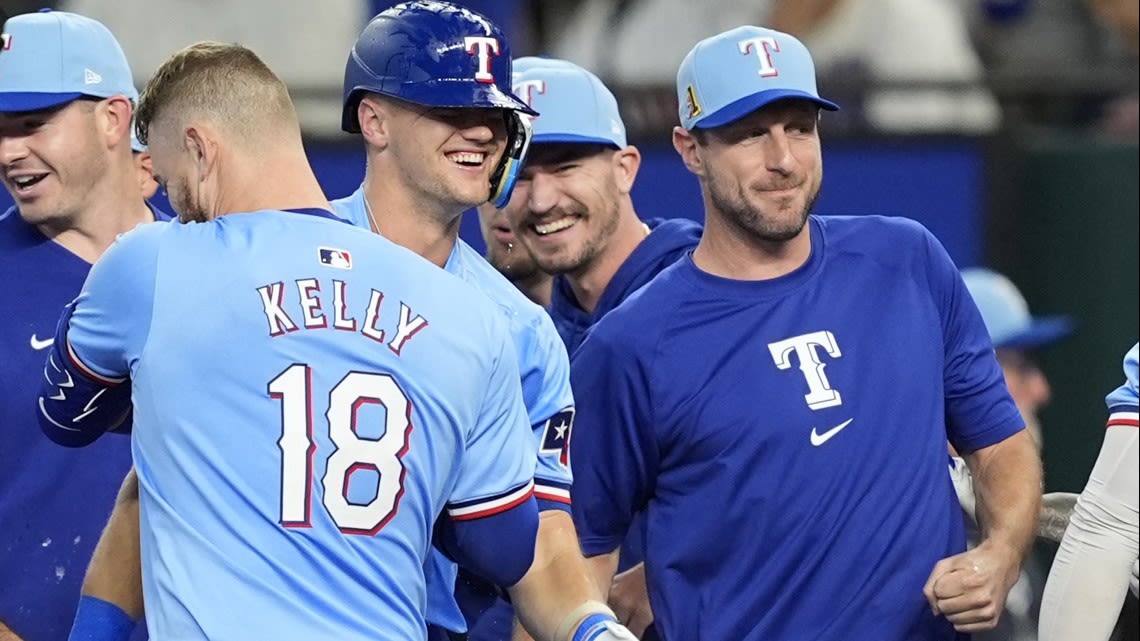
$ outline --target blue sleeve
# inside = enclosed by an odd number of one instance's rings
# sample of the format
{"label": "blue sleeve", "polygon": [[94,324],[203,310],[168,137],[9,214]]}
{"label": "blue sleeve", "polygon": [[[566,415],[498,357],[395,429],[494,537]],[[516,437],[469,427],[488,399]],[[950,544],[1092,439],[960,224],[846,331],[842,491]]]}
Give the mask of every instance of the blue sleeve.
{"label": "blue sleeve", "polygon": [[41,428],[49,438],[63,445],[78,446],[89,444],[105,432],[123,427],[130,412],[130,393],[129,376],[145,342],[153,310],[155,271],[161,235],[170,225],[144,225],[119,237],[93,267],[77,299],[64,310],[44,371],[39,399],[39,416]]}
{"label": "blue sleeve", "polygon": [[927,273],[932,296],[941,318],[944,342],[944,388],[948,439],[959,452],[968,453],[997,443],[1024,429],[1024,422],[1008,390],[990,338],[981,316],[957,268],[939,241],[923,228],[926,245]]}
{"label": "blue sleeve", "polygon": [[1138,386],[1137,382],[1138,370],[1138,350],[1140,350],[1140,344],[1136,344],[1126,354],[1123,361],[1123,368],[1125,376],[1125,383],[1106,396],[1106,403],[1110,412],[1124,414],[1131,413],[1131,424],[1136,425],[1136,415],[1138,404]]}
{"label": "blue sleeve", "polygon": [[575,417],[574,399],[571,391],[569,359],[564,345],[547,313],[535,306],[535,316],[526,331],[516,332],[516,348],[518,352],[523,394],[534,436],[537,455],[535,479],[535,494],[540,510],[557,509],[570,512],[570,489],[572,478],[569,460],[569,445]]}
{"label": "blue sleeve", "polygon": [[615,317],[604,319],[579,348],[571,364],[571,380],[576,393],[577,410],[576,429],[570,445],[574,482],[572,492],[574,507],[572,512],[583,552],[588,556],[608,553],[618,548],[624,539],[634,515],[645,507],[652,492],[659,465],[659,446],[649,389],[649,371],[637,358],[626,339],[599,330]]}
{"label": "blue sleeve", "polygon": [[[465,568],[485,578],[496,585],[506,588],[514,585],[527,573],[533,561],[538,529],[538,506],[532,496],[525,501],[511,508],[477,520],[440,519],[437,523],[433,542],[452,559]],[[509,541],[510,545],[504,545],[504,541]]]}

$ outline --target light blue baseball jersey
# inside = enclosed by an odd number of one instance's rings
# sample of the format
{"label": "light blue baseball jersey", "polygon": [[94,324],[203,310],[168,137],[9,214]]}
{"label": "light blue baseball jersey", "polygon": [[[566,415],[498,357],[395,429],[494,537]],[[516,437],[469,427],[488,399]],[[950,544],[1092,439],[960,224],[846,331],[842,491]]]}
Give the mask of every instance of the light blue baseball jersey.
{"label": "light blue baseball jersey", "polygon": [[1006,388],[986,328],[954,264],[935,238],[915,222],[899,218],[811,216],[811,256],[803,266],[779,278],[755,281],[729,280],[704,272],[686,255],[598,322],[573,358],[572,380],[579,394],[578,434],[571,445],[575,476],[574,517],[586,555],[609,553],[621,544],[635,513],[647,513],[646,574],[658,632],[663,639],[714,641],[931,641],[961,639],[946,618],[934,616],[921,590],[937,560],[965,551],[964,521],[945,465],[947,440],[964,453],[990,446],[1022,430],[1023,421]]}
{"label": "light blue baseball jersey", "polygon": [[[457,276],[494,303],[509,322],[521,377],[523,397],[532,426],[538,454],[535,481],[535,493],[540,509],[569,509],[571,476],[568,458],[568,446],[574,418],[574,401],[570,386],[568,352],[547,312],[527,298],[468,244],[459,238],[443,269]],[[429,591],[428,621],[458,632],[466,631],[466,625],[453,597],[457,567],[438,552],[427,570],[430,588],[437,585],[442,589]],[[337,214],[358,227],[370,229],[362,188],[358,188],[352,195],[331,202]],[[486,594],[490,589],[487,585],[476,590]]]}
{"label": "light blue baseball jersey", "polygon": [[1126,378],[1125,383],[1107,395],[1106,403],[1110,412],[1107,426],[1122,425],[1137,427],[1138,423],[1138,359],[1140,359],[1140,343],[1133,346],[1126,354],[1123,360],[1123,368]]}
{"label": "light blue baseball jersey", "polygon": [[[133,454],[140,481],[145,598],[152,637],[185,639],[422,639],[426,636],[424,566],[436,519],[473,520],[506,513],[532,501],[534,458],[512,345],[502,316],[482,295],[408,251],[319,210],[232,214],[205,224],[146,226],[123,236],[95,266],[72,312],[62,347],[74,366],[91,378],[131,385],[134,411]],[[46,430],[83,430],[83,415],[69,419],[48,410]],[[46,371],[62,397],[71,370],[50,362]],[[534,535],[538,516],[533,511],[527,528],[503,537]],[[87,405],[94,413],[101,402],[98,395]]]}

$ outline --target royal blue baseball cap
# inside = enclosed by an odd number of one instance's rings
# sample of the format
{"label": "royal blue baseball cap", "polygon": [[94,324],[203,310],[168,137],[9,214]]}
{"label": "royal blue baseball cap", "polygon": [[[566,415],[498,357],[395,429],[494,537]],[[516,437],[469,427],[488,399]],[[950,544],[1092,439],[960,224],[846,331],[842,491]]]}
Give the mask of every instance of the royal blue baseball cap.
{"label": "royal blue baseball cap", "polygon": [[615,97],[596,75],[575,64],[561,59],[538,57],[520,57],[513,62],[512,92],[524,100],[534,110],[540,114],[532,122],[533,135],[532,144],[549,143],[595,143],[623,148],[627,146],[626,131]]}
{"label": "royal blue baseball cap", "polygon": [[981,313],[985,325],[995,348],[1031,349],[1045,346],[1071,334],[1074,328],[1073,320],[1066,316],[1031,316],[1027,302],[1014,284],[1005,276],[991,270],[982,268],[969,268],[962,271],[962,276],[970,293]]}
{"label": "royal blue baseball cap", "polygon": [[43,10],[10,17],[4,26],[3,49],[0,53],[0,112],[25,112],[51,108],[85,96],[100,98],[122,95],[137,103],[138,94],[127,59],[118,42],[108,29],[98,21],[68,12]]}
{"label": "royal blue baseball cap", "polygon": [[806,47],[790,34],[754,26],[741,26],[700,41],[684,58],[678,71],[677,84],[680,122],[685,129],[721,127],[775,101],[790,98],[807,98],[827,110],[839,110],[838,105],[819,96],[817,89],[814,63]]}

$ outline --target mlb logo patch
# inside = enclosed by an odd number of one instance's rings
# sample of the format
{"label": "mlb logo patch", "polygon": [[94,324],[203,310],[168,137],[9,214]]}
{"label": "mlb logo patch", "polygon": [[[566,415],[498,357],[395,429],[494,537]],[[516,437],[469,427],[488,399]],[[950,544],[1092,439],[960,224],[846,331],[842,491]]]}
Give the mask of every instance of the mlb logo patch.
{"label": "mlb logo patch", "polygon": [[547,421],[542,442],[541,453],[559,453],[560,463],[565,466],[569,466],[569,446],[575,413],[574,407],[568,407],[553,416]]}
{"label": "mlb logo patch", "polygon": [[352,269],[352,263],[349,251],[334,248],[320,247],[318,250],[320,263],[327,266],[347,270]]}

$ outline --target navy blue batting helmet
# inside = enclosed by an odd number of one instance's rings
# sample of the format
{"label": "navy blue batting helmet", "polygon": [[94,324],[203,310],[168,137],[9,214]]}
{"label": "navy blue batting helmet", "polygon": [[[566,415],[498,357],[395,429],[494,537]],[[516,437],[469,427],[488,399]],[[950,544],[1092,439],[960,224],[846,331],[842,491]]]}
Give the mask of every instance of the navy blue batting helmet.
{"label": "navy blue batting helmet", "polygon": [[537,115],[526,103],[511,92],[512,59],[509,45],[500,29],[487,18],[468,9],[444,2],[422,0],[398,4],[376,15],[357,39],[348,58],[345,72],[342,129],[350,133],[360,133],[356,107],[365,92],[374,92],[421,105],[440,107],[470,107],[499,108]]}

